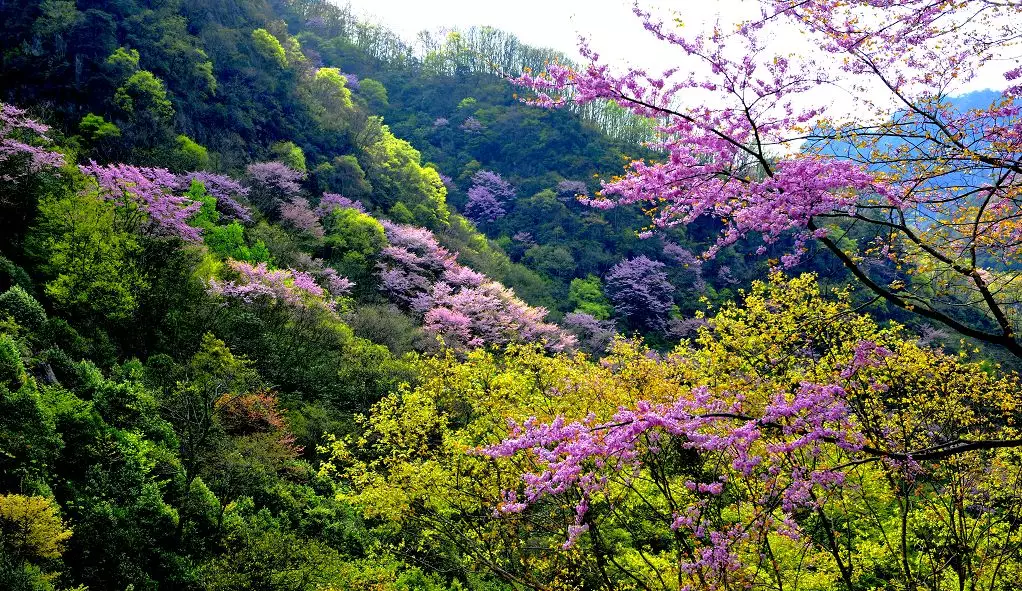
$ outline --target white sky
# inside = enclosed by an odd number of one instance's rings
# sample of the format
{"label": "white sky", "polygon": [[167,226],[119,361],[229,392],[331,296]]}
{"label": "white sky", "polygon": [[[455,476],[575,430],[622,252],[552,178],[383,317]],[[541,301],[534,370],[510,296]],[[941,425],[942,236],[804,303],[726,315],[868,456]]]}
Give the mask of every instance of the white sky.
{"label": "white sky", "polygon": [[[577,41],[580,34],[589,38],[594,49],[612,61],[661,70],[674,65],[679,52],[652,38],[632,12],[632,0],[514,0],[510,1],[478,0],[350,0],[355,10],[394,30],[407,40],[412,40],[419,31],[449,27],[466,28],[473,25],[490,26],[513,33],[529,45],[556,49],[574,58],[578,57]],[[670,11],[684,8],[686,22],[713,22],[721,6],[732,9],[759,3],[749,0],[661,0],[641,3],[644,7]]]}
{"label": "white sky", "polygon": [[[413,41],[417,32],[448,27],[466,28],[475,25],[488,25],[513,33],[529,45],[556,49],[574,58],[578,57],[577,42],[579,35],[587,36],[592,47],[608,61],[620,65],[629,64],[647,69],[652,73],[680,65],[681,51],[652,38],[632,12],[632,0],[349,0],[354,10],[395,31],[408,41]],[[759,0],[640,0],[641,7],[670,18],[670,13],[680,13],[686,26],[699,29],[718,20],[729,22],[758,13],[761,6]],[[1005,87],[1005,82],[1001,73],[1008,68],[995,67],[989,72],[984,71],[963,90]],[[791,35],[777,34],[776,44],[779,51],[805,54],[812,49],[793,29]]]}

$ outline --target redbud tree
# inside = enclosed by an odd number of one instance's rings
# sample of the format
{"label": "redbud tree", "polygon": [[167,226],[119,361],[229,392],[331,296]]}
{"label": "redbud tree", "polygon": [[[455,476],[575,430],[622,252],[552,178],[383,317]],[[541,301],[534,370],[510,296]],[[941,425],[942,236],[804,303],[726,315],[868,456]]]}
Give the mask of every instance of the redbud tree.
{"label": "redbud tree", "polygon": [[[536,91],[532,102],[549,107],[611,101],[637,115],[657,120],[662,161],[632,161],[625,175],[606,182],[591,204],[606,207],[637,203],[651,210],[654,227],[667,227],[711,216],[723,225],[718,241],[704,256],[753,234],[767,243],[794,237],[794,248],[779,261],[785,267],[795,264],[813,240],[837,257],[860,283],[887,302],[943,324],[960,333],[1022,355],[1022,343],[1017,339],[1019,274],[1012,270],[1022,252],[1022,226],[1019,221],[1022,124],[1018,103],[1022,67],[1010,60],[1022,17],[1019,2],[896,0],[761,0],[740,19],[702,30],[664,21],[636,5],[635,12],[648,31],[679,56],[679,67],[660,73],[636,68],[616,71],[585,43],[581,49],[587,64],[577,68],[553,63],[542,73],[526,72],[515,81]],[[1011,85],[996,99],[981,107],[963,108],[950,99],[994,71]],[[778,39],[805,39],[811,47],[802,54],[776,45]]]}

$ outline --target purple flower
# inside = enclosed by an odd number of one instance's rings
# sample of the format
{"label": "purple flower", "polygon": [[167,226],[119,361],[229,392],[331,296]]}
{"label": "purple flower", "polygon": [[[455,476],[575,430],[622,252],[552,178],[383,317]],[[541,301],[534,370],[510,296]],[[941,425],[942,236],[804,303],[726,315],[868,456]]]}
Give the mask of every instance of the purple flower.
{"label": "purple flower", "polygon": [[599,355],[605,353],[612,342],[617,333],[613,322],[599,320],[588,313],[580,312],[574,312],[566,314],[562,323],[565,329],[575,335],[582,349],[593,355]]}
{"label": "purple flower", "polygon": [[668,280],[664,263],[652,260],[644,256],[623,260],[614,266],[604,279],[606,293],[614,305],[615,310],[631,322],[648,330],[662,332],[666,330],[666,321],[673,303],[674,288]]}
{"label": "purple flower", "polygon": [[235,219],[247,223],[252,221],[252,217],[248,209],[239,203],[236,199],[245,198],[250,190],[235,180],[225,176],[202,171],[197,171],[184,174],[180,176],[179,189],[184,190],[188,188],[193,180],[202,183],[207,193],[215,198],[217,202],[217,210],[229,219]]}
{"label": "purple flower", "polygon": [[98,165],[93,161],[88,165],[79,166],[81,172],[93,178],[102,197],[123,208],[137,208],[148,216],[147,228],[157,235],[175,236],[189,242],[201,242],[201,229],[188,225],[188,220],[200,210],[201,203],[172,193],[180,187],[180,179],[166,169],[137,167],[125,164]]}
{"label": "purple flower", "polygon": [[[279,301],[296,307],[311,308],[318,307],[333,311],[335,302],[327,297],[327,293],[317,282],[313,275],[304,271],[293,269],[270,269],[266,263],[252,264],[246,262],[229,259],[228,266],[237,276],[237,280],[221,281],[210,278],[207,291],[212,295],[239,300],[249,304],[267,304]],[[333,280],[327,271],[322,274],[327,278],[329,284],[332,280],[338,284],[333,287],[342,287],[348,281],[344,278],[338,277],[334,271]]]}
{"label": "purple flower", "polygon": [[492,171],[480,170],[473,175],[472,179],[473,185],[468,192],[468,199],[465,206],[465,216],[477,223],[493,222],[502,217],[506,214],[505,203],[513,200],[516,193],[514,188],[497,173]]}
{"label": "purple flower", "polygon": [[558,183],[555,190],[559,199],[563,201],[575,201],[582,197],[588,197],[589,193],[587,185],[583,181],[563,180]]}
{"label": "purple flower", "polygon": [[285,204],[281,206],[279,212],[281,220],[283,223],[295,229],[307,232],[315,238],[322,238],[324,235],[324,229],[320,223],[319,216],[316,212],[311,209],[307,200],[300,197],[295,197]]}
{"label": "purple flower", "polygon": [[461,129],[467,133],[473,134],[474,133],[480,133],[484,128],[483,124],[478,120],[474,117],[469,116],[464,121],[460,126],[460,130]]}
{"label": "purple flower", "polygon": [[248,182],[251,189],[250,196],[253,203],[268,215],[276,214],[280,206],[299,194],[301,187],[300,183],[304,180],[305,174],[290,168],[282,163],[274,161],[250,164],[247,168]]}
{"label": "purple flower", "polygon": [[336,209],[350,208],[362,213],[367,213],[364,206],[359,200],[353,200],[339,194],[329,193],[323,193],[316,211],[320,217],[324,217],[328,215]]}
{"label": "purple flower", "polygon": [[439,244],[429,230],[382,221],[389,244],[382,251],[377,269],[381,290],[395,302],[422,316],[427,333],[440,337],[447,346],[459,351],[484,345],[505,345],[512,342],[543,342],[550,351],[572,350],[576,344],[574,336],[554,325],[544,321],[547,310],[529,306],[516,297],[511,290],[458,263],[455,256]]}
{"label": "purple flower", "polygon": [[48,150],[35,144],[50,144],[52,140],[45,134],[49,131],[49,127],[28,117],[26,111],[5,103],[0,103],[0,164],[8,165],[14,162],[22,164],[21,170],[12,169],[6,165],[4,171],[0,171],[0,180],[12,182],[26,174],[36,173],[46,168],[59,168],[65,164],[64,156],[58,152]]}

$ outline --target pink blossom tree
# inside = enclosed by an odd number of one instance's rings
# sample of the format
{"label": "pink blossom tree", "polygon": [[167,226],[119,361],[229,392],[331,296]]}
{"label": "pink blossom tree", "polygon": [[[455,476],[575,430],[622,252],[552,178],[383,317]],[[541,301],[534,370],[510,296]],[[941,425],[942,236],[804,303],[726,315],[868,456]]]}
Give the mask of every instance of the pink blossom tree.
{"label": "pink blossom tree", "polygon": [[[949,98],[1004,59],[1022,22],[1022,4],[981,1],[929,2],[922,0],[762,0],[743,17],[704,29],[676,26],[636,7],[635,12],[651,35],[670,46],[686,61],[679,67],[660,73],[637,69],[614,71],[591,46],[581,46],[586,65],[576,68],[554,63],[543,73],[524,72],[516,81],[537,91],[533,103],[550,107],[610,100],[638,116],[658,120],[658,147],[668,154],[661,162],[631,162],[625,176],[605,183],[601,194],[587,202],[599,208],[638,203],[652,210],[655,224],[664,227],[713,216],[724,229],[705,257],[754,233],[769,243],[791,236],[795,247],[779,261],[785,267],[795,264],[813,239],[838,258],[863,285],[894,305],[939,322],[964,335],[1004,347],[1017,356],[1022,354],[1014,305],[1018,273],[1007,271],[1022,254],[1018,193],[1022,169],[1022,126],[1018,103],[1022,85],[1012,84],[986,107],[961,109]],[[778,38],[805,38],[813,49],[803,56],[771,46]],[[847,95],[854,117],[831,110],[834,97]],[[877,271],[876,261],[904,269],[893,281]],[[1003,74],[1010,85],[1022,77],[1022,68],[1014,67]]]}
{"label": "pink blossom tree", "polygon": [[493,222],[506,215],[506,210],[491,192],[480,186],[472,186],[468,192],[468,198],[465,205],[465,216],[477,224]]}
{"label": "pink blossom tree", "polygon": [[246,262],[229,259],[226,264],[235,278],[224,280],[213,277],[208,280],[207,291],[210,295],[254,305],[267,306],[280,303],[299,308],[328,310],[332,315],[337,307],[338,299],[346,296],[354,284],[331,269],[322,268],[315,272],[326,285],[326,290],[318,283],[313,273],[295,269],[272,269],[265,263],[251,264]]}
{"label": "pink blossom tree", "polygon": [[514,295],[513,291],[458,263],[455,255],[440,245],[433,234],[427,230],[383,221],[389,245],[381,251],[378,269],[381,290],[397,303],[422,316],[427,333],[439,338],[448,346],[459,351],[486,345],[502,346],[514,342],[543,342],[549,351],[572,350],[576,343],[574,336],[544,320],[548,310],[529,306]]}

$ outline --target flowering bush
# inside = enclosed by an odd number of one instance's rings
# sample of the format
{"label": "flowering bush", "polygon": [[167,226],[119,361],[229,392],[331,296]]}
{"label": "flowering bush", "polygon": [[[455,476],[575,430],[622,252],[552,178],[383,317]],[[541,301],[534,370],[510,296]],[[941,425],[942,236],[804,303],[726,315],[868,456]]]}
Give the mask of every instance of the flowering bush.
{"label": "flowering bush", "polygon": [[493,222],[502,217],[506,214],[505,204],[512,200],[516,193],[513,187],[498,174],[491,171],[481,170],[474,174],[472,178],[473,185],[468,192],[468,199],[465,206],[465,216],[477,223]]}
{"label": "flowering bush", "polygon": [[299,194],[301,190],[301,183],[305,178],[305,174],[289,167],[281,162],[272,161],[250,164],[247,168],[248,183],[251,189],[250,195],[253,203],[268,216],[276,214],[280,206]]}
{"label": "flowering bush", "polygon": [[252,216],[248,209],[237,201],[247,197],[249,189],[230,177],[202,171],[180,174],[178,188],[183,190],[188,188],[194,180],[201,183],[208,194],[214,197],[217,202],[217,210],[228,219],[235,219],[246,223],[252,221]]}
{"label": "flowering bush", "polygon": [[332,303],[323,297],[327,294],[309,273],[292,269],[270,269],[266,263],[251,264],[246,262],[230,259],[227,266],[239,276],[236,280],[222,281],[212,277],[208,283],[208,292],[212,295],[241,300],[246,303],[266,303],[276,301],[281,301],[294,306],[305,307],[325,306],[332,308]]}
{"label": "flowering bush", "polygon": [[310,235],[316,238],[324,238],[324,230],[320,222],[318,213],[311,209],[308,200],[300,197],[295,197],[280,207],[280,216],[282,223],[295,229],[306,232]]}
{"label": "flowering bush", "polygon": [[340,194],[328,193],[323,193],[316,211],[320,217],[325,217],[330,214],[333,210],[340,208],[348,208],[353,209],[361,213],[366,213],[366,209],[360,201],[350,199]]}

